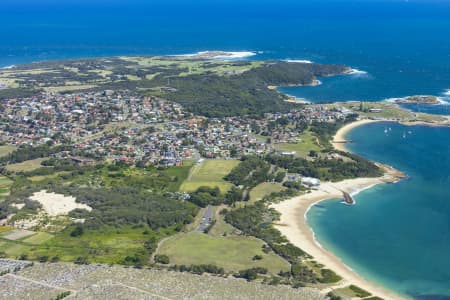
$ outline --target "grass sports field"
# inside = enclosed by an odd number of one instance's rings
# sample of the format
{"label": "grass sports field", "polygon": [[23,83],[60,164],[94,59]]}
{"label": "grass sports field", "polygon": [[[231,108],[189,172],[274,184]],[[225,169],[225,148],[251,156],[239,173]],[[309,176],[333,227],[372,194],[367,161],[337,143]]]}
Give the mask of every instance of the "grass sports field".
{"label": "grass sports field", "polygon": [[227,192],[232,186],[232,184],[224,180],[223,177],[229,174],[231,170],[239,164],[239,161],[235,160],[205,160],[200,163],[193,166],[187,179],[183,183],[180,188],[182,191],[191,192],[195,191],[199,187],[204,186],[215,187],[219,187],[222,193]]}
{"label": "grass sports field", "polygon": [[[168,255],[172,264],[182,264],[186,265],[195,264],[214,264],[229,271],[237,271],[254,267],[265,267],[272,273],[277,273],[281,270],[285,271],[289,270],[289,265],[285,260],[273,253],[265,254],[262,250],[263,242],[255,238],[247,237],[214,237],[206,234],[195,232],[177,235],[165,241],[161,246],[158,253]],[[264,257],[260,260],[251,260],[256,254]]]}

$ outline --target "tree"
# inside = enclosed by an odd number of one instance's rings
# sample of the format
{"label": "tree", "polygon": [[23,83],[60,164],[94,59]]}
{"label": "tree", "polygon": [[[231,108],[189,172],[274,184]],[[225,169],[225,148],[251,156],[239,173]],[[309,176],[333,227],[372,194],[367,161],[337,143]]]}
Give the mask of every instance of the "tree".
{"label": "tree", "polygon": [[81,236],[84,232],[84,231],[83,227],[79,224],[77,224],[73,231],[70,234],[71,237],[76,237]]}
{"label": "tree", "polygon": [[171,263],[170,262],[170,260],[168,256],[166,255],[155,255],[155,259],[154,257],[156,263],[167,264]]}
{"label": "tree", "polygon": [[274,180],[277,182],[281,183],[284,179],[286,175],[286,172],[278,172],[276,175]]}
{"label": "tree", "polygon": [[225,203],[229,205],[231,205],[236,202],[242,200],[242,190],[234,186],[228,191],[228,192],[225,197]]}
{"label": "tree", "polygon": [[310,150],[309,152],[309,156],[312,157],[317,157],[318,156],[317,151],[313,150]]}

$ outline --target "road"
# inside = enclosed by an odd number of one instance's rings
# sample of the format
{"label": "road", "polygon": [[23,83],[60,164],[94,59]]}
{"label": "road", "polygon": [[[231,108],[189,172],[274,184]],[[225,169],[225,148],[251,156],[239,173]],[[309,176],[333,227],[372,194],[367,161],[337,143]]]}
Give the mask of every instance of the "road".
{"label": "road", "polygon": [[198,226],[195,230],[195,231],[202,232],[210,225],[212,221],[214,216],[214,212],[212,207],[209,204],[205,211],[199,225]]}

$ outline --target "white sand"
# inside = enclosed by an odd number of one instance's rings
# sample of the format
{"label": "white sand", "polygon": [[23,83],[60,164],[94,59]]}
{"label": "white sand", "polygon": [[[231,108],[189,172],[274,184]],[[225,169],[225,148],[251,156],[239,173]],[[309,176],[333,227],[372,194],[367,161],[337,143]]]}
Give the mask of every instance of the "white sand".
{"label": "white sand", "polygon": [[67,196],[61,195],[63,194],[49,193],[43,189],[42,191],[34,193],[30,198],[31,200],[38,201],[42,206],[46,213],[51,216],[66,215],[71,211],[75,209],[84,209],[90,211],[93,209],[89,206],[84,204],[74,202],[76,199],[75,197]]}
{"label": "white sand", "polygon": [[333,139],[332,145],[338,150],[343,151],[347,151],[345,147],[346,139],[345,140],[345,135],[354,128],[362,125],[365,124],[376,122],[380,122],[382,120],[374,120],[365,119],[350,123],[344,126],[338,130]]}
{"label": "white sand", "polygon": [[344,284],[354,284],[370,292],[374,295],[387,299],[404,299],[389,291],[377,286],[361,277],[344,264],[341,260],[332,253],[326,250],[318,244],[311,229],[306,222],[306,214],[311,206],[323,200],[335,198],[342,198],[342,190],[350,193],[370,187],[374,185],[390,181],[392,177],[385,177],[379,178],[362,178],[347,180],[336,183],[327,182],[322,184],[319,189],[310,193],[287,200],[277,204],[272,205],[281,215],[280,221],[275,227],[284,235],[288,238],[290,242],[302,249],[312,256],[318,262],[333,270],[344,279]]}
{"label": "white sand", "polygon": [[[319,189],[307,194],[302,195],[271,206],[281,213],[280,222],[275,226],[279,231],[289,239],[289,241],[311,255],[318,262],[333,270],[343,278],[343,282],[339,284],[341,286],[347,284],[354,284],[370,292],[376,296],[391,300],[405,299],[366,280],[354,272],[332,253],[323,248],[315,239],[313,231],[307,224],[306,215],[311,206],[323,200],[337,198],[342,198],[342,190],[352,194],[375,185],[390,182],[394,182],[405,176],[402,173],[388,166],[377,164],[386,170],[386,175],[378,178],[361,178],[346,180],[337,183],[325,182],[320,185]],[[347,151],[344,146],[345,134],[351,129],[363,124],[374,122],[373,120],[362,120],[347,125],[340,129],[335,136],[333,140],[333,144],[337,150]]]}

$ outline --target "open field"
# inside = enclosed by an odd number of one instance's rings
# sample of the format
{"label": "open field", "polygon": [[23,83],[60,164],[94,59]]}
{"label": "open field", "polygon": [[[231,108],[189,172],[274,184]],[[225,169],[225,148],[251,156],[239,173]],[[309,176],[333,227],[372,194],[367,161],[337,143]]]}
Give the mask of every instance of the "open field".
{"label": "open field", "polygon": [[1,238],[0,243],[0,252],[4,252],[5,253],[10,257],[17,257],[20,255],[25,253],[30,250],[31,247],[27,245],[20,243],[21,242],[7,241]]}
{"label": "open field", "polygon": [[[214,237],[201,233],[194,232],[190,233],[177,235],[165,241],[161,246],[158,253],[168,255],[172,264],[184,265],[197,264],[214,264],[229,271],[236,271],[254,267],[265,267],[272,273],[277,273],[281,270],[285,271],[289,270],[289,264],[280,257],[273,253],[265,254],[262,250],[263,242],[255,238],[245,237]],[[251,260],[256,255],[260,255],[264,258],[261,260]]]}
{"label": "open field", "polygon": [[7,226],[0,226],[0,235],[1,235],[14,229],[12,228],[14,227]]}
{"label": "open field", "polygon": [[155,237],[173,234],[171,229],[163,229],[157,234],[152,232],[151,229],[143,227],[139,228],[132,228],[129,226],[124,226],[120,228],[103,228],[99,230],[84,230],[83,236],[73,237],[70,234],[72,230],[66,230],[55,235],[44,232],[31,233],[31,235],[15,240],[9,240],[6,238],[17,230],[4,227],[3,235],[0,231],[0,252],[5,252],[9,258],[16,258],[23,254],[27,255],[28,259],[38,260],[41,256],[50,258],[57,257],[62,261],[74,261],[79,257],[84,257],[90,262],[113,264],[123,263],[123,261],[126,257],[145,252],[144,243],[151,238]]}
{"label": "open field", "polygon": [[228,235],[232,233],[235,229],[233,226],[225,222],[224,217],[224,216],[220,214],[220,211],[226,207],[225,205],[221,205],[223,206],[214,207],[214,211],[215,215],[214,217],[215,223],[213,227],[209,230],[208,234],[214,236],[220,237],[224,235]]}
{"label": "open field", "polygon": [[297,143],[286,143],[274,144],[274,145],[277,150],[286,151],[290,152],[291,151],[295,151],[296,153],[295,155],[299,157],[304,157],[308,156],[309,152],[312,150],[319,152],[321,149],[317,143],[317,139],[310,131],[306,131],[298,137],[302,140]]}
{"label": "open field", "polygon": [[2,201],[8,194],[9,196],[10,187],[13,182],[9,178],[0,175],[0,201]]}
{"label": "open field", "polygon": [[41,167],[43,166],[40,164],[48,158],[37,158],[39,159],[35,159],[26,161],[19,163],[7,165],[6,168],[8,171],[15,172],[25,172],[32,171]]}
{"label": "open field", "polygon": [[[347,108],[351,109],[357,112],[360,116],[370,118],[380,118],[392,120],[405,121],[417,121],[430,122],[434,121],[441,122],[448,120],[446,118],[438,115],[433,115],[429,114],[419,113],[412,112],[394,103],[386,102],[364,102],[363,107],[364,111],[359,111],[360,102],[345,102],[343,103],[331,104],[327,106],[330,108],[334,107],[337,105],[343,106]],[[375,113],[367,111],[374,108],[383,110],[380,112]]]}
{"label": "open field", "polygon": [[250,192],[250,203],[253,203],[257,201],[262,199],[265,196],[275,192],[279,192],[285,189],[281,184],[272,183],[268,182],[264,182],[254,187]]}
{"label": "open field", "polygon": [[35,245],[38,245],[43,243],[53,238],[53,235],[45,232],[39,232],[27,238],[21,241],[23,241],[23,242]]}
{"label": "open field", "polygon": [[191,299],[195,300],[224,299],[244,299],[251,300],[255,299],[274,300],[282,299],[287,300],[323,300],[327,298],[316,289],[308,288],[299,288],[295,289],[287,286],[281,286],[267,285],[234,278],[226,278],[206,275],[202,276],[187,273],[171,272],[165,270],[124,268],[116,266],[96,265],[78,265],[63,263],[53,263],[49,264],[33,263],[35,264],[12,274],[0,277],[0,298],[17,300],[55,299],[54,291],[71,291],[70,299]]}
{"label": "open field", "polygon": [[15,146],[7,145],[3,145],[5,146],[0,146],[0,157],[1,157],[5,156],[14,151],[17,147]]}
{"label": "open field", "polygon": [[239,161],[235,160],[206,160],[201,163],[193,166],[187,180],[184,181],[180,188],[182,191],[191,192],[202,186],[219,187],[222,193],[226,192],[232,187],[231,183],[225,181],[223,178],[231,172],[231,170],[239,164]]}

